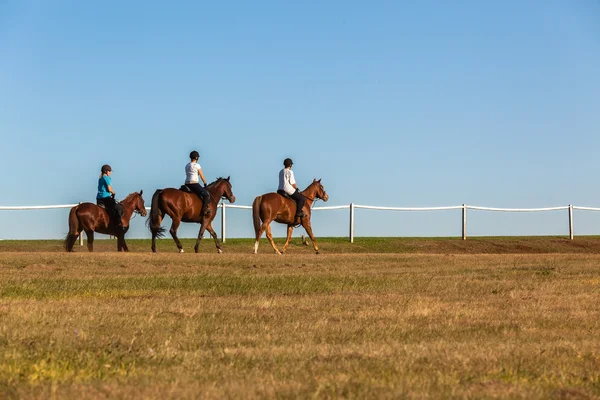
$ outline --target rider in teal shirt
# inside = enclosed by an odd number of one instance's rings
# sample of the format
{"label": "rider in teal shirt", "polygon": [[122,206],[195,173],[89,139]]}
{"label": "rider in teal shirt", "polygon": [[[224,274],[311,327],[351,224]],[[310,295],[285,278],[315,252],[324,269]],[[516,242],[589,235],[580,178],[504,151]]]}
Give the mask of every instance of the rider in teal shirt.
{"label": "rider in teal shirt", "polygon": [[103,165],[101,169],[101,174],[98,181],[98,188],[96,200],[97,200],[97,205],[104,206],[112,220],[113,218],[117,229],[122,230],[123,228],[121,218],[123,215],[123,209],[114,199],[115,192],[112,188],[112,181],[110,176],[112,172],[110,165]]}
{"label": "rider in teal shirt", "polygon": [[109,188],[111,185],[111,177],[107,175],[103,175],[99,178],[98,183],[98,188],[97,199],[103,199],[111,196],[111,193],[109,192]]}

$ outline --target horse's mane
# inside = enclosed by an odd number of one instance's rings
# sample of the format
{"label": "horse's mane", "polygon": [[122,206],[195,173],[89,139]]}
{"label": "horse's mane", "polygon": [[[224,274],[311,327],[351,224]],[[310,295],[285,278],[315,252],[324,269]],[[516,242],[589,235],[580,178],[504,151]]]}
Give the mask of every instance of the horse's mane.
{"label": "horse's mane", "polygon": [[215,186],[219,181],[223,180],[227,180],[224,178],[220,177],[218,178],[213,182],[211,182],[208,186],[207,184],[207,188],[211,188]]}
{"label": "horse's mane", "polygon": [[126,196],[127,197],[119,202],[127,202],[133,198],[134,196],[139,195],[137,192],[133,192]]}

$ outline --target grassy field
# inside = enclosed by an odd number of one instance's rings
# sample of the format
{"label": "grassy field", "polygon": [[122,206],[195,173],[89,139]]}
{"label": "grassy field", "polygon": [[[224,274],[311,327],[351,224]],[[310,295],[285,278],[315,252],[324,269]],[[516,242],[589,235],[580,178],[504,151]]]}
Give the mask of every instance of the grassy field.
{"label": "grassy field", "polygon": [[[132,253],[115,253],[112,241],[97,241],[99,253],[62,253],[59,242],[0,242],[0,398],[404,398],[600,398],[600,256],[597,252],[598,238],[577,239],[579,247],[562,238],[488,238],[463,241],[456,239],[359,239],[352,245],[340,239],[324,239],[319,243],[323,254],[317,256],[297,240],[287,256],[274,256],[263,241],[263,254],[251,255],[252,241],[227,241],[224,255],[217,255],[211,242],[202,243],[202,254],[176,254],[172,241],[162,240],[157,254],[148,253],[149,241],[131,241]],[[475,252],[466,245],[487,253],[524,253],[520,254],[459,254]],[[192,251],[193,241],[186,241],[184,247]]]}
{"label": "grassy field", "polygon": [[[459,238],[405,238],[401,237],[387,238],[356,238],[353,244],[349,243],[347,238],[317,238],[321,253],[338,254],[378,253],[394,254],[415,253],[438,254],[481,254],[558,253],[600,254],[600,236],[580,236],[571,241],[567,237],[550,236],[540,236],[536,237],[473,237],[463,241]],[[58,240],[19,241],[5,240],[0,242],[0,252],[63,252],[63,242]],[[223,245],[224,253],[247,254],[252,252],[254,239],[228,239]],[[132,252],[150,252],[151,244],[150,239],[129,239],[127,242]],[[302,246],[302,238],[294,237],[288,250],[289,254],[309,254],[313,251],[310,242],[308,247]],[[116,240],[107,239],[94,241],[94,250],[100,252],[116,252]],[[177,249],[171,237],[157,240],[158,252],[176,253]],[[200,245],[199,253],[215,253],[216,249],[213,240],[204,238]],[[273,254],[272,248],[263,235],[258,253]],[[185,252],[193,252],[196,239],[181,239]],[[87,252],[85,239],[83,247],[77,242],[74,249],[77,252]],[[285,238],[274,238],[280,249],[285,242]],[[103,239],[108,236],[98,235]]]}

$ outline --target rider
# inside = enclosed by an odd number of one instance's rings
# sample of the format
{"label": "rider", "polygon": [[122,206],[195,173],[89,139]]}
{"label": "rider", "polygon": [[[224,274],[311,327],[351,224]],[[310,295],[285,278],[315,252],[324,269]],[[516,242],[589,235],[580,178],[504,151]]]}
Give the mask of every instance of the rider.
{"label": "rider", "polygon": [[[185,166],[186,176],[185,185],[202,200],[202,208],[200,216],[209,216],[212,212],[208,207],[210,199],[210,195],[206,187],[207,183],[201,168],[200,163],[198,165],[199,153],[195,150],[190,153],[190,162]],[[204,184],[203,188],[199,183],[199,177],[201,178]]]}
{"label": "rider", "polygon": [[116,228],[122,231],[123,227],[121,219],[123,215],[123,209],[115,200],[115,193],[112,187],[111,177],[112,169],[110,165],[107,164],[102,166],[100,176],[98,182],[98,190],[96,200],[98,206],[104,206],[108,213],[113,215],[116,222]]}
{"label": "rider", "polygon": [[297,204],[295,218],[301,218],[306,215],[302,211],[306,200],[305,196],[301,193],[297,187],[293,172],[291,169],[293,162],[290,158],[286,158],[283,163],[284,167],[279,174],[279,186],[277,192],[282,195],[287,195],[293,199]]}

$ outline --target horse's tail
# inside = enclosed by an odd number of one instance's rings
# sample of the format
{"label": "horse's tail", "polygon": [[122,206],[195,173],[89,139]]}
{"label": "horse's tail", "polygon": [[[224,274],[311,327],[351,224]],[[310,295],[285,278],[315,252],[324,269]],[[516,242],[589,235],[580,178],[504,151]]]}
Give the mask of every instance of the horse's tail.
{"label": "horse's tail", "polygon": [[161,189],[157,189],[152,198],[151,205],[151,209],[147,219],[146,223],[149,229],[152,233],[154,237],[164,237],[165,228],[161,227],[162,217],[163,219],[164,214],[160,208],[159,202],[162,191]]}
{"label": "horse's tail", "polygon": [[256,236],[256,240],[257,240],[261,239],[258,237],[260,229],[262,222],[260,216],[260,208],[262,201],[262,196],[257,196],[254,201],[252,205],[252,210],[254,227]]}
{"label": "horse's tail", "polygon": [[81,231],[80,229],[80,225],[77,213],[79,206],[76,206],[71,208],[68,219],[69,229],[64,242],[66,252],[73,252],[73,246],[79,235]]}

